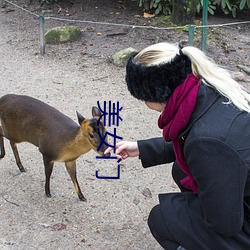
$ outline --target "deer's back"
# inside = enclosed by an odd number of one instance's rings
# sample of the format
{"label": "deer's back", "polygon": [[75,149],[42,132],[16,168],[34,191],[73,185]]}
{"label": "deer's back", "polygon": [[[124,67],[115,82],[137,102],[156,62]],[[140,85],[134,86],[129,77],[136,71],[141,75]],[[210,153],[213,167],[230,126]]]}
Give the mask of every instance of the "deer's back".
{"label": "deer's back", "polygon": [[14,141],[17,142],[27,141],[39,147],[42,142],[47,140],[55,144],[57,140],[70,140],[66,137],[72,137],[78,130],[79,126],[71,119],[59,111],[47,104],[43,102],[28,96],[20,95],[9,94],[4,96],[0,98],[0,115],[1,123],[3,131],[5,137]]}

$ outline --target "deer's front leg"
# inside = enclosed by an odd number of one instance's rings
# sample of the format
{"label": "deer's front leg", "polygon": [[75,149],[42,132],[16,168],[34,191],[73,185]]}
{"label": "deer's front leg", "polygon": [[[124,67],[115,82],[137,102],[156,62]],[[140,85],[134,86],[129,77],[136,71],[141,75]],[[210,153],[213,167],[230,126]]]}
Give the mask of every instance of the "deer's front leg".
{"label": "deer's front leg", "polygon": [[65,162],[65,165],[68,172],[70,176],[72,181],[73,181],[74,186],[80,200],[82,201],[86,201],[86,199],[83,195],[80,188],[77,178],[76,173],[76,161],[71,161],[69,162]]}
{"label": "deer's front leg", "polygon": [[50,179],[53,169],[54,163],[50,158],[45,155],[43,155],[43,158],[45,170],[45,178],[46,176],[45,185],[45,192],[47,197],[51,197],[50,186]]}

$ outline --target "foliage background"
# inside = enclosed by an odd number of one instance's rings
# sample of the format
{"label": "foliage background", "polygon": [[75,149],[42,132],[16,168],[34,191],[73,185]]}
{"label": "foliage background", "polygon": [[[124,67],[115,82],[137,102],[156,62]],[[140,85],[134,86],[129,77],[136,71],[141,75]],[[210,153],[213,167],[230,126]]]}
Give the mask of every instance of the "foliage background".
{"label": "foliage background", "polygon": [[[217,12],[221,11],[225,14],[229,14],[235,18],[237,16],[237,12],[247,9],[250,10],[250,0],[208,0],[208,10],[211,15],[213,15]],[[152,12],[157,15],[163,13],[161,14],[167,15],[171,15],[172,3],[173,0],[129,0],[132,1],[136,1],[139,7],[142,7],[146,11]],[[60,2],[60,0],[37,0],[42,4],[50,4],[58,2]],[[202,9],[204,0],[199,0],[198,4],[197,5],[197,13],[200,13]],[[188,1],[194,1],[192,0],[185,0]]]}

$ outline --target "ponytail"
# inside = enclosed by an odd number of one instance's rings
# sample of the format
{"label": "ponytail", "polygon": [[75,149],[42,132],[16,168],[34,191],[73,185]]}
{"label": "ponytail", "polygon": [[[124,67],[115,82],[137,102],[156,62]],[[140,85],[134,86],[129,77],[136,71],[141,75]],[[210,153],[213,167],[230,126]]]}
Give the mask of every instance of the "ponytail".
{"label": "ponytail", "polygon": [[237,82],[232,78],[228,71],[224,69],[217,65],[210,59],[200,50],[194,47],[189,46],[182,48],[181,52],[190,59],[192,63],[192,70],[194,75],[202,80],[204,84],[213,88],[217,90],[221,95],[225,96],[229,101],[225,104],[232,103],[238,108],[247,112],[250,112],[250,94]]}

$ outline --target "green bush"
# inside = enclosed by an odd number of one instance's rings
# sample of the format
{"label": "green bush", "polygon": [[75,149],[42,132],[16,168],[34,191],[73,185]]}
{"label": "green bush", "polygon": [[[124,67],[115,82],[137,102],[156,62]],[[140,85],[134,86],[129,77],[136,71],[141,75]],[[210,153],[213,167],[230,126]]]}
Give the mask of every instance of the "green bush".
{"label": "green bush", "polygon": [[50,4],[58,2],[58,0],[38,0],[39,3],[44,4]]}
{"label": "green bush", "polygon": [[[214,11],[216,10],[216,6],[209,0],[208,1],[208,12],[212,15],[214,15]],[[202,11],[203,5],[203,0],[199,0],[198,4],[196,8],[197,9],[197,13],[200,13]]]}
{"label": "green bush", "polygon": [[225,14],[229,14],[230,13],[234,16],[232,17],[236,17],[236,12],[239,8],[240,11],[246,8],[250,9],[250,0],[242,0],[238,1],[230,0],[214,0],[213,4],[216,5],[220,6],[222,10]]}
{"label": "green bush", "polygon": [[145,10],[146,11],[150,11],[157,15],[161,13],[167,15],[171,14],[172,5],[171,4],[171,0],[136,0],[136,1],[139,6],[139,7],[143,7]]}
{"label": "green bush", "polygon": [[[220,7],[224,14],[230,14],[234,17],[236,17],[236,12],[247,8],[250,9],[250,0],[208,0],[208,10],[210,14],[214,15],[215,11],[218,6]],[[163,13],[164,14],[171,14],[172,5],[172,1],[175,1],[173,0],[135,0],[138,4],[141,8],[142,7],[147,11],[154,11],[155,14]],[[199,0],[198,4],[197,5],[197,13],[201,12],[204,0]]]}

